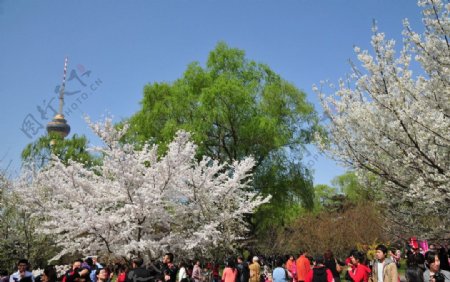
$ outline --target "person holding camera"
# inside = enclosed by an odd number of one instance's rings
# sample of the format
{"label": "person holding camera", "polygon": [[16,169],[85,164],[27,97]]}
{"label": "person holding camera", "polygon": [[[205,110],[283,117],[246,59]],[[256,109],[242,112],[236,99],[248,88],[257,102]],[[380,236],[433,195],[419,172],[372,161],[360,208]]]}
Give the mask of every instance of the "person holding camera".
{"label": "person holding camera", "polygon": [[437,252],[433,251],[429,251],[426,253],[425,260],[425,264],[427,268],[423,275],[424,281],[425,282],[450,282],[450,273],[449,271],[441,270],[440,267],[440,262],[439,257]]}
{"label": "person holding camera", "polygon": [[72,265],[72,269],[66,272],[66,273],[63,277],[62,282],[91,282],[89,275],[90,274],[90,270],[85,266],[83,266],[83,261],[80,259],[78,259],[74,261]]}

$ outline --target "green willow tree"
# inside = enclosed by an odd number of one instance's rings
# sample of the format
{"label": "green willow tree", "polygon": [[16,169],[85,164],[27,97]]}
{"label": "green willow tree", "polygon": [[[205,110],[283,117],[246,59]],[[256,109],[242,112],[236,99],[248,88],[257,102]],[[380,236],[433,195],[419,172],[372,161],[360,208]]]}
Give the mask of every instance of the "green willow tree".
{"label": "green willow tree", "polygon": [[316,213],[322,211],[326,208],[334,204],[337,197],[338,196],[336,188],[329,186],[325,184],[319,184],[314,186],[315,193],[314,206],[314,210]]}
{"label": "green willow tree", "polygon": [[264,194],[273,194],[272,202],[260,209],[253,219],[256,226],[267,226],[274,223],[280,223],[301,204],[308,209],[312,209],[314,193],[311,174],[301,163],[301,157],[304,145],[310,143],[314,134],[320,130],[316,113],[312,105],[306,101],[306,95],[292,84],[283,79],[266,65],[247,59],[244,51],[230,47],[222,42],[210,53],[205,68],[196,62],[190,64],[182,77],[171,83],[153,83],[145,86],[140,110],[127,120],[130,127],[124,141],[139,144],[148,140],[160,145],[161,150],[165,150],[165,146],[173,137],[177,130],[183,129],[193,133],[193,138],[199,146],[199,156],[206,155],[224,162],[230,162],[251,155],[256,159],[255,177],[254,186]]}
{"label": "green willow tree", "polygon": [[[381,194],[378,192],[382,183],[381,179],[373,175],[367,174],[359,178],[354,171],[348,171],[343,174],[335,177],[331,181],[332,186],[324,184],[319,184],[314,187],[315,195],[314,212],[332,211],[343,210],[351,206],[373,202],[380,200]],[[379,205],[380,210],[386,207]]]}
{"label": "green willow tree", "polygon": [[368,173],[367,172],[364,178],[365,183],[361,183],[362,179],[358,179],[358,177],[354,171],[349,171],[345,173],[336,177],[332,181],[332,185],[340,192],[345,194],[349,201],[354,203],[359,202],[369,201],[373,201],[379,197],[378,192],[380,184],[380,179]]}

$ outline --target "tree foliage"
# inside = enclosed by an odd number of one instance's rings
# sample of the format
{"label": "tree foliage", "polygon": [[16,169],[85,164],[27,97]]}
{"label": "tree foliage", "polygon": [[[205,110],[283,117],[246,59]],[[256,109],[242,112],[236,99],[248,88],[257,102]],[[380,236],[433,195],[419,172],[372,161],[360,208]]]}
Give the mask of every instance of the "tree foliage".
{"label": "tree foliage", "polygon": [[[256,215],[255,220],[264,223],[258,227],[265,229],[276,224],[277,220],[282,225],[287,224],[293,218],[297,216],[300,209],[312,210],[314,205],[314,189],[312,185],[312,179],[306,171],[300,166],[288,163],[281,159],[269,158],[267,161],[268,164],[264,164],[260,167],[255,176],[255,187],[265,187],[263,191],[271,195],[271,205],[265,205],[260,208],[260,213]],[[273,219],[265,222],[264,217]],[[267,209],[267,213],[261,212]]]}
{"label": "tree foliage", "polygon": [[88,139],[84,136],[79,136],[75,134],[70,138],[64,140],[59,134],[49,134],[41,137],[37,140],[27,145],[22,152],[22,161],[27,164],[31,164],[38,169],[48,164],[53,154],[59,157],[62,161],[62,162],[67,164],[69,160],[73,160],[86,163],[88,165],[93,165],[101,160],[99,158],[94,156],[87,151]]}
{"label": "tree foliage", "polygon": [[252,155],[259,166],[271,153],[283,147],[296,148],[310,141],[312,130],[315,126],[315,113],[311,104],[307,103],[305,94],[273,72],[268,66],[247,60],[242,50],[231,48],[221,42],[210,54],[205,69],[197,63],[190,64],[182,77],[172,83],[153,83],[145,86],[141,110],[131,117],[129,135],[133,141],[138,140],[167,144],[177,130],[182,129],[193,133],[193,138],[199,145],[199,154],[211,156],[220,161],[231,161]]}
{"label": "tree foliage", "polygon": [[65,254],[79,252],[83,254],[97,253],[109,257],[120,256],[126,258],[136,255],[154,257],[168,251],[189,255],[202,253],[207,255],[217,248],[233,248],[247,231],[247,225],[243,218],[245,214],[250,214],[260,205],[268,201],[269,197],[264,198],[257,195],[250,186],[251,180],[251,171],[255,163],[251,157],[229,163],[221,163],[208,157],[196,160],[197,146],[191,141],[188,133],[179,131],[173,141],[167,145],[167,151],[162,155],[158,155],[158,147],[145,144],[137,150],[134,145],[120,143],[119,139],[125,135],[126,127],[117,131],[108,118],[104,123],[90,124],[94,131],[104,142],[106,146],[94,149],[104,156],[102,164],[91,167],[84,162],[69,160],[67,164],[55,157],[47,166],[37,172],[24,173],[23,181],[18,183],[17,189],[27,204],[28,211],[41,219],[38,231],[52,236],[62,250],[55,259]]}
{"label": "tree foliage", "polygon": [[[343,174],[335,177],[331,181],[332,186],[324,184],[318,184],[314,187],[315,195],[314,212],[331,211],[342,211],[347,209],[349,205],[356,205],[371,202],[375,202],[380,199],[379,192],[379,188],[382,184],[379,177],[367,174],[359,176],[353,171],[348,171]],[[383,210],[386,206],[378,204],[378,209]]]}
{"label": "tree foliage", "polygon": [[334,198],[336,197],[337,193],[336,188],[330,186],[325,184],[319,184],[314,186],[315,193],[314,204],[314,210],[316,211],[320,211],[327,207],[331,206],[334,202]]}
{"label": "tree foliage", "polygon": [[379,178],[370,173],[367,172],[359,177],[354,171],[348,171],[341,175],[337,176],[332,180],[332,184],[335,189],[341,193],[343,193],[349,201],[353,203],[369,201],[374,201],[379,198],[379,188],[382,184]]}
{"label": "tree foliage", "polygon": [[45,235],[35,233],[35,229],[39,225],[39,221],[32,218],[29,213],[25,212],[24,207],[24,202],[13,192],[13,182],[8,179],[5,172],[1,172],[0,175],[0,269],[5,270],[11,273],[16,270],[16,262],[22,258],[28,258],[34,267],[43,267],[47,264],[47,260],[56,254],[57,249],[50,237]]}
{"label": "tree foliage", "polygon": [[285,227],[267,232],[267,238],[260,245],[262,251],[268,253],[286,254],[287,253],[296,254],[298,250],[306,248],[314,255],[323,254],[325,250],[330,249],[341,258],[348,255],[348,251],[357,247],[399,239],[386,232],[386,227],[389,223],[380,212],[385,207],[375,202],[378,182],[376,178],[367,177],[371,182],[359,182],[364,178],[359,178],[352,170],[336,177],[332,181],[332,186],[319,184],[314,187],[315,196],[314,210],[302,213],[292,220]]}
{"label": "tree foliage", "polygon": [[272,232],[271,236],[264,239],[272,243],[261,244],[264,246],[263,252],[274,254],[297,254],[300,249],[307,249],[313,255],[323,254],[326,250],[331,249],[339,257],[343,258],[348,254],[349,250],[354,249],[358,244],[366,245],[375,242],[382,242],[387,240],[387,233],[383,230],[384,220],[380,215],[375,204],[368,202],[346,205],[345,210],[332,210],[325,209],[317,213],[312,212],[303,214],[286,226]]}
{"label": "tree foliage", "polygon": [[[448,232],[450,220],[450,135],[450,45],[449,41],[450,23],[449,16],[450,5],[445,5],[439,0],[420,0],[419,5],[423,7],[423,21],[425,25],[425,31],[422,35],[414,32],[405,19],[404,44],[400,54],[396,56],[395,41],[386,39],[384,34],[379,32],[375,28],[371,43],[374,49],[373,55],[356,47],[355,50],[363,69],[355,67],[350,81],[341,81],[336,92],[328,97],[319,92],[325,110],[331,121],[328,128],[331,145],[325,148],[329,153],[349,166],[378,176],[385,181],[381,188],[391,219],[402,226],[401,230],[431,236],[440,236]],[[417,74],[413,75],[413,66],[416,62],[421,69]]]}
{"label": "tree foliage", "polygon": [[[246,59],[244,51],[229,47],[224,43],[219,43],[209,55],[205,68],[196,62],[189,65],[183,76],[172,83],[153,83],[145,86],[141,109],[129,119],[130,129],[125,139],[129,142],[140,142],[149,141],[160,145],[161,151],[165,151],[169,142],[176,131],[181,129],[192,133],[192,137],[199,146],[198,151],[199,156],[206,155],[222,162],[230,162],[253,156],[256,162],[255,187],[265,194],[272,194],[280,201],[274,201],[260,210],[258,219],[254,221],[258,223],[274,216],[279,220],[283,210],[302,203],[309,209],[312,204],[313,192],[310,172],[301,165],[302,146],[310,142],[313,135],[318,129],[316,115],[312,105],[306,101],[305,94],[283,79],[266,65]],[[272,224],[278,221],[271,220]]]}

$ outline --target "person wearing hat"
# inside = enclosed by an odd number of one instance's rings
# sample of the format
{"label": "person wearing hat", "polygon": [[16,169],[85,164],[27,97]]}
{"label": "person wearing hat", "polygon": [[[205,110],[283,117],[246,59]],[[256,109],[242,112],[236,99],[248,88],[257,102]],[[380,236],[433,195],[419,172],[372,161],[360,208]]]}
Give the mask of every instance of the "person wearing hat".
{"label": "person wearing hat", "polygon": [[249,267],[250,271],[250,277],[249,282],[259,282],[260,280],[260,271],[261,271],[259,262],[259,258],[256,256],[254,256],[252,260],[252,262]]}

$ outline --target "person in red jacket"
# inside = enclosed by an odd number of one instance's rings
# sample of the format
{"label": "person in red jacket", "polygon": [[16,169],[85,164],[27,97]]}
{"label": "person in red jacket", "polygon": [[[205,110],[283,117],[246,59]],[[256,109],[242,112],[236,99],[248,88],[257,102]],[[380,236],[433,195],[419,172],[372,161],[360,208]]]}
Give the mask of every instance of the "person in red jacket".
{"label": "person in red jacket", "polygon": [[125,282],[126,280],[126,275],[128,271],[127,267],[123,265],[120,265],[118,271],[119,272],[117,278],[117,282]]}
{"label": "person in red jacket", "polygon": [[349,275],[353,280],[355,282],[368,282],[370,276],[371,270],[369,267],[364,264],[363,263],[365,259],[364,253],[360,252],[355,252],[351,257],[351,263],[355,266],[353,267],[355,268],[347,270],[349,271]]}
{"label": "person in red jacket", "polygon": [[296,260],[297,280],[298,281],[300,282],[305,281],[305,278],[309,271],[310,272],[311,271],[310,262],[308,258],[307,259],[308,252],[306,251],[301,251],[300,254],[299,258]]}
{"label": "person in red jacket", "polygon": [[312,270],[307,273],[305,278],[305,282],[333,282],[334,280],[333,274],[332,274],[331,270],[327,268],[324,264],[324,258],[323,256],[319,256],[315,258],[314,262],[314,266]]}

